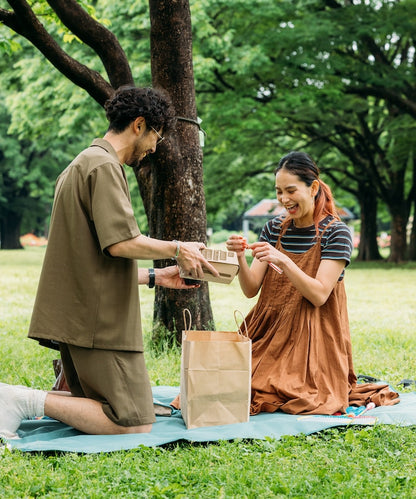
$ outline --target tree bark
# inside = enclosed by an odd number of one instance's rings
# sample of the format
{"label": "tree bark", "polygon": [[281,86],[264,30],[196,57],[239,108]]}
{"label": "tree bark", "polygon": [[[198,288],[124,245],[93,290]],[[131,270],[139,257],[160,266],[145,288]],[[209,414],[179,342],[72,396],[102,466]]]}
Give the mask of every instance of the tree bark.
{"label": "tree bark", "polygon": [[1,214],[0,223],[0,248],[3,250],[7,250],[22,249],[22,246],[20,242],[20,228],[22,220],[22,216],[18,214],[6,211]]}
{"label": "tree bark", "polygon": [[404,262],[407,254],[407,238],[406,229],[408,218],[408,214],[403,206],[390,206],[391,214],[391,251],[388,260],[389,262],[398,263]]}
{"label": "tree bark", "polygon": [[391,239],[390,254],[388,258],[388,262],[399,263],[406,261],[407,257],[407,235],[406,230],[413,198],[416,188],[413,178],[409,194],[405,196],[406,168],[406,164],[400,166],[388,164],[389,165],[383,170],[389,172],[389,182],[384,184],[379,184],[380,195],[388,207],[391,218],[391,227],[390,225]]}
{"label": "tree bark", "polygon": [[361,217],[361,224],[359,250],[357,257],[357,261],[363,261],[382,260],[377,243],[377,197],[375,191],[370,186],[364,183],[359,185],[359,191],[358,196],[360,204]]}
{"label": "tree bark", "polygon": [[409,199],[410,209],[412,213],[412,216],[410,220],[412,225],[411,226],[408,251],[408,258],[412,261],[416,261],[416,157],[413,160],[413,183],[412,188],[409,194]]}
{"label": "tree bark", "polygon": [[408,255],[409,260],[414,261],[416,261],[416,209],[416,205],[414,205],[413,210],[412,223],[409,242]]}
{"label": "tree bark", "polygon": [[[171,96],[178,118],[176,131],[159,146],[157,152],[136,173],[149,222],[150,236],[158,239],[206,242],[206,209],[203,182],[202,152],[199,141],[192,60],[192,38],[190,9],[188,0],[169,2],[150,0],[151,38],[151,61],[153,86],[163,88]],[[203,283],[198,290],[180,291],[157,288],[155,296],[154,321],[154,341],[165,334],[164,329],[176,332],[176,341],[180,344],[183,325],[183,309],[190,309],[193,321],[197,329],[213,328],[213,317],[210,305],[208,283]],[[155,266],[164,266],[172,262],[155,262]]]}

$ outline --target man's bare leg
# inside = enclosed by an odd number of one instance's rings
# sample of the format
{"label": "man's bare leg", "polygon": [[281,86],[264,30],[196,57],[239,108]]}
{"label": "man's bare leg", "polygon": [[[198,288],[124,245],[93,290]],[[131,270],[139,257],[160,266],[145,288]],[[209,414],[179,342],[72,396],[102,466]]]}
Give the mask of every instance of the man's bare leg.
{"label": "man's bare leg", "polygon": [[44,411],[46,416],[53,418],[88,434],[119,434],[142,433],[147,433],[151,431],[152,424],[148,424],[130,427],[126,427],[118,425],[113,422],[107,417],[103,411],[101,403],[91,399],[59,395],[52,392],[48,392],[45,401]]}

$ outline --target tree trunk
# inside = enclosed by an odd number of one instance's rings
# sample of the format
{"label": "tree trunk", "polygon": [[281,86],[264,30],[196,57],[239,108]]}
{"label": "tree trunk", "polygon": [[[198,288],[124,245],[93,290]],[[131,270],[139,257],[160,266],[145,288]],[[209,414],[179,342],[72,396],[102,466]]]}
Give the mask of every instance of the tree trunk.
{"label": "tree trunk", "polygon": [[416,261],[416,158],[414,158],[413,163],[413,183],[412,188],[409,194],[410,211],[412,215],[409,220],[411,223],[411,228],[409,241],[408,256],[409,260]]}
{"label": "tree trunk", "polygon": [[14,213],[8,212],[3,212],[0,221],[0,248],[3,250],[22,249],[22,246],[20,242],[20,229],[22,220],[22,216]]}
{"label": "tree trunk", "polygon": [[357,258],[357,261],[364,261],[381,260],[382,258],[379,251],[377,240],[377,198],[374,189],[363,184],[359,188],[359,195],[361,224],[359,250]]}
{"label": "tree trunk", "polygon": [[408,254],[409,260],[414,261],[416,261],[416,206],[414,206],[413,209],[413,214],[411,222],[412,223],[411,228],[409,245]]}
{"label": "tree trunk", "polygon": [[[159,147],[157,151],[136,173],[149,222],[150,237],[167,240],[198,241],[206,242],[206,212],[203,179],[202,157],[197,124],[179,119],[176,131]],[[167,91],[171,97],[178,117],[197,120],[192,60],[192,39],[190,10],[188,0],[165,2],[150,0],[152,82],[154,87],[160,87]],[[179,291],[156,287],[154,315],[154,340],[160,339],[160,335],[167,335],[166,330],[176,333],[176,341],[180,344],[183,325],[183,311],[186,307],[191,311],[193,324],[198,329],[213,328],[213,319],[209,298],[208,284],[204,282],[198,290]],[[159,261],[154,264],[163,267],[171,262]]]}
{"label": "tree trunk", "polygon": [[407,244],[407,240],[406,227],[408,218],[408,214],[405,213],[406,209],[400,206],[396,206],[394,207],[390,207],[392,216],[391,227],[391,251],[388,260],[389,262],[400,263],[406,260]]}

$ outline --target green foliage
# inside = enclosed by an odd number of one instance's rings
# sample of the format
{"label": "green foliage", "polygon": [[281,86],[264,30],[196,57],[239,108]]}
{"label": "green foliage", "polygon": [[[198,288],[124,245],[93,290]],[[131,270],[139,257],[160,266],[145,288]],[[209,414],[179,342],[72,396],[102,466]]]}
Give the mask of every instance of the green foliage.
{"label": "green foliage", "polygon": [[23,226],[31,227],[42,226],[48,212],[53,192],[51,186],[50,179],[56,172],[56,163],[59,155],[44,148],[37,147],[35,143],[28,140],[19,140],[8,132],[7,128],[10,122],[10,116],[4,107],[0,112],[0,220],[12,215],[22,219]]}
{"label": "green foliage", "polygon": [[17,42],[11,39],[6,38],[4,35],[0,34],[0,53],[2,52],[8,55],[10,55],[20,49],[20,44]]}
{"label": "green foliage", "polygon": [[211,237],[210,243],[215,244],[224,244],[227,240],[231,234],[235,233],[233,231],[223,230],[219,230],[221,231],[214,232]]}
{"label": "green foliage", "polygon": [[[237,233],[241,233],[242,234],[241,230],[236,231],[220,230],[221,231],[214,232],[211,237],[210,243],[214,244],[215,245],[221,244],[223,247],[225,242],[226,242],[230,235]],[[249,231],[248,238],[248,242],[251,243],[256,242],[258,239],[258,234],[252,231]]]}
{"label": "green foliage", "polygon": [[[271,172],[281,156],[291,149],[306,149],[330,170],[329,184],[336,190],[346,190],[357,198],[347,204],[358,207],[359,183],[369,182],[383,202],[391,205],[396,198],[412,189],[411,162],[414,155],[413,125],[406,131],[401,125],[402,120],[414,123],[414,117],[403,103],[408,99],[414,104],[412,91],[415,74],[414,63],[414,31],[409,20],[416,17],[415,2],[360,2],[341,4],[310,1],[276,2],[266,0],[228,3],[224,1],[196,2],[194,19],[196,74],[200,114],[206,123],[208,135],[205,157],[205,179],[210,217],[224,219],[224,200],[243,186],[251,192],[258,192],[266,172]],[[402,204],[410,201],[405,193]],[[201,13],[208,2],[210,8]],[[228,213],[232,216],[233,210],[231,205]]]}
{"label": "green foliage", "polygon": [[[338,199],[358,213],[360,183],[365,182],[373,186],[382,204],[409,203],[413,183],[411,166],[414,155],[414,117],[409,114],[406,102],[414,103],[414,24],[416,9],[415,0],[350,2],[344,3],[298,0],[291,2],[268,0],[193,0],[191,4],[194,41],[193,61],[197,93],[198,113],[208,134],[204,151],[204,176],[209,226],[215,229],[239,227],[245,210],[263,198],[273,196],[273,171],[280,157],[291,149],[305,149],[317,159]],[[28,43],[12,34],[6,27],[0,25],[0,48],[5,54],[1,69],[2,86],[10,119],[9,133],[21,140],[27,140],[38,152],[53,143],[54,149],[63,153],[58,162],[62,170],[67,160],[105,130],[102,111],[86,94],[64,78]],[[130,0],[122,3],[100,0],[91,4],[79,2],[95,18],[111,29],[118,38],[129,60],[138,85],[151,85],[149,4],[146,0]],[[41,1],[32,4],[47,29],[69,55],[105,76],[103,64],[93,51],[71,35],[57,19],[47,2]],[[147,227],[139,199],[134,207],[142,227]],[[50,171],[46,180],[53,182],[56,172]]]}
{"label": "green foliage", "polygon": [[[61,75],[37,50],[26,41],[13,35],[6,27],[0,25],[0,46],[7,54],[1,62],[2,99],[5,105],[2,109],[0,148],[0,218],[15,213],[23,216],[21,231],[45,229],[50,210],[55,179],[79,151],[88,146],[94,137],[104,135],[107,126],[103,110],[90,98],[88,94]],[[81,3],[94,18],[98,19],[125,40],[125,47],[136,73],[142,80],[142,85],[150,84],[149,45],[149,23],[147,2],[132,2],[116,5],[112,2],[102,0],[93,7],[86,2]],[[73,37],[57,18],[47,2],[37,2],[34,6],[35,12],[42,17],[42,21],[47,29],[71,56],[99,72],[103,70],[101,61],[89,48]],[[143,232],[147,231],[147,223],[134,174],[128,172],[135,212]],[[140,16],[143,20],[143,26],[129,21]]]}
{"label": "green foliage", "polygon": [[12,117],[11,125],[8,132],[21,139],[34,141],[41,147],[50,146],[51,138],[56,148],[63,147],[68,156],[75,151],[74,142],[79,142],[88,146],[92,134],[105,132],[106,126],[102,109],[83,91],[74,85],[52,68],[50,64],[43,59],[37,54],[28,50],[27,56],[20,56],[19,60],[15,62],[11,71],[7,73],[11,90],[6,96],[6,102]]}
{"label": "green foliage", "polygon": [[[4,105],[1,110],[0,159],[0,218],[4,220],[13,217],[21,220],[20,234],[27,231],[44,232],[50,212],[54,185],[56,178],[83,146],[88,145],[93,135],[98,108],[85,93],[78,89],[59,73],[26,42],[22,41],[18,51],[12,51],[0,61],[2,88],[1,97]],[[6,32],[5,28],[0,26],[0,32]],[[100,134],[103,130],[102,120]],[[10,43],[14,43],[14,39],[10,39]]]}

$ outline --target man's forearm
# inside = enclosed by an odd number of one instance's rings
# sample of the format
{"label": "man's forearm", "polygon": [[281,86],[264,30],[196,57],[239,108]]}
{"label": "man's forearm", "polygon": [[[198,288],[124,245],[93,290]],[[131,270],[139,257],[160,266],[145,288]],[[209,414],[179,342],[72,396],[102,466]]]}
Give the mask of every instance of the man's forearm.
{"label": "man's forearm", "polygon": [[110,246],[107,248],[112,257],[118,257],[142,260],[155,260],[175,257],[177,253],[177,241],[164,241],[147,237],[148,236],[140,235],[137,237],[123,241]]}

